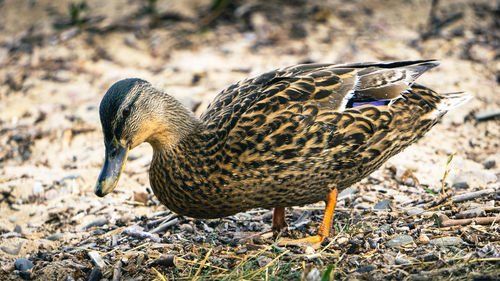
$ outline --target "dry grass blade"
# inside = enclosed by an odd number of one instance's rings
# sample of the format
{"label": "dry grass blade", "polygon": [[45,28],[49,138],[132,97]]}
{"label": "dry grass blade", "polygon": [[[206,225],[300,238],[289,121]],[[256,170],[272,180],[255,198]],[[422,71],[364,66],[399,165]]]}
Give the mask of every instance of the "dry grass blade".
{"label": "dry grass blade", "polygon": [[[180,258],[176,258],[176,262],[185,263],[200,265],[201,265],[201,262],[198,262],[184,259]],[[203,266],[223,271],[227,271],[228,269],[212,265],[208,264],[206,264]],[[189,278],[191,278],[190,276]]]}
{"label": "dry grass blade", "polygon": [[152,270],[153,269],[157,275],[157,278],[162,281],[168,281],[168,279],[155,268],[153,266]]}
{"label": "dry grass blade", "polygon": [[201,263],[193,278],[193,280],[197,280],[201,271],[205,265],[208,259],[212,252],[213,248],[210,248],[210,249],[207,253],[205,257]]}
{"label": "dry grass blade", "polygon": [[248,276],[251,281],[252,279],[252,277],[265,270],[268,268],[281,258],[281,257],[291,251],[287,250],[286,250],[271,261],[266,265],[265,266],[258,269],[247,274],[240,276],[239,280],[240,279],[246,279]]}
{"label": "dry grass blade", "polygon": [[442,194],[446,194],[445,188],[445,184],[446,178],[447,178],[450,171],[450,170],[449,166],[454,157],[455,153],[452,153],[448,158],[446,163],[445,170],[442,181]]}

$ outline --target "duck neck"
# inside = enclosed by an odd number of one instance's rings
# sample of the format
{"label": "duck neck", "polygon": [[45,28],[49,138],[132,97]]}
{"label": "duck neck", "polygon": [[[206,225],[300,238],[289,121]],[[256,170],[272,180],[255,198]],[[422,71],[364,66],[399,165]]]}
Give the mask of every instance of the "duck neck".
{"label": "duck neck", "polygon": [[207,178],[207,163],[204,163],[204,157],[206,145],[206,138],[204,134],[204,126],[196,119],[189,119],[189,126],[184,126],[184,134],[179,138],[175,144],[166,144],[158,138],[151,142],[154,151],[149,174],[152,189],[157,198],[171,210],[179,214],[195,217],[202,217],[207,216],[206,210],[200,207],[201,202],[210,202],[210,200],[204,192],[210,190]]}
{"label": "duck neck", "polygon": [[146,142],[150,143],[156,153],[162,153],[162,152],[175,150],[178,146],[188,142],[193,138],[200,134],[202,130],[202,124],[197,117],[195,117],[193,113],[181,105],[175,112],[170,112],[165,116],[163,120],[149,122],[149,126],[155,128],[151,134],[146,140]]}

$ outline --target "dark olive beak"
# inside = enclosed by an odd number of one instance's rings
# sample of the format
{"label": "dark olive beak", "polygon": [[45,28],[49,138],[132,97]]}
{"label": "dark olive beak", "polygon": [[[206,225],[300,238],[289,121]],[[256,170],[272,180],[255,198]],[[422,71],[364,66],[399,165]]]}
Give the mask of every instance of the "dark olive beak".
{"label": "dark olive beak", "polygon": [[116,186],[122,173],[124,167],[128,156],[129,148],[130,147],[124,146],[115,140],[110,145],[106,145],[106,151],[105,160],[100,174],[97,181],[95,188],[95,194],[100,197],[104,196],[111,192]]}

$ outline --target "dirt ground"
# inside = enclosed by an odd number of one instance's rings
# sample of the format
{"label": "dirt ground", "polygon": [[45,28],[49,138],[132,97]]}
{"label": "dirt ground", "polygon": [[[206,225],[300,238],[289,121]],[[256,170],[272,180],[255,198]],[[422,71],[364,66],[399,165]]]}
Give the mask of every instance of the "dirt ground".
{"label": "dirt ground", "polygon": [[[500,276],[500,152],[500,1],[435,0],[313,1],[150,0],[96,1],[0,0],[0,279],[71,280],[320,280],[338,279],[399,280],[498,280]],[[307,62],[336,63],[428,59],[439,59],[441,65],[419,78],[419,82],[440,92],[464,91],[474,95],[473,100],[451,112],[420,141],[390,160],[379,170],[341,194],[334,220],[334,231],[320,247],[278,247],[269,235],[246,240],[250,234],[270,229],[271,210],[259,209],[218,220],[198,220],[170,213],[151,193],[147,174],[152,153],[151,146],[144,144],[132,151],[116,191],[104,198],[97,198],[92,192],[104,158],[103,138],[98,115],[98,105],[107,88],[120,79],[134,77],[145,79],[180,100],[199,115],[218,92],[238,80],[280,67]],[[321,222],[323,203],[288,209],[289,238],[313,234]]]}

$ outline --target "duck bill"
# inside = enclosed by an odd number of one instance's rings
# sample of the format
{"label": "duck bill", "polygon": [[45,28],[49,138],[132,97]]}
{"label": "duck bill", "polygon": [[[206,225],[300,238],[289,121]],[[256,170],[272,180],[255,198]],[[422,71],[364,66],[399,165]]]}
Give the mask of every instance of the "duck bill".
{"label": "duck bill", "polygon": [[100,197],[104,196],[111,192],[116,186],[119,180],[128,157],[129,147],[124,146],[117,142],[110,145],[106,145],[106,151],[105,160],[101,171],[96,184],[95,189],[95,194]]}

